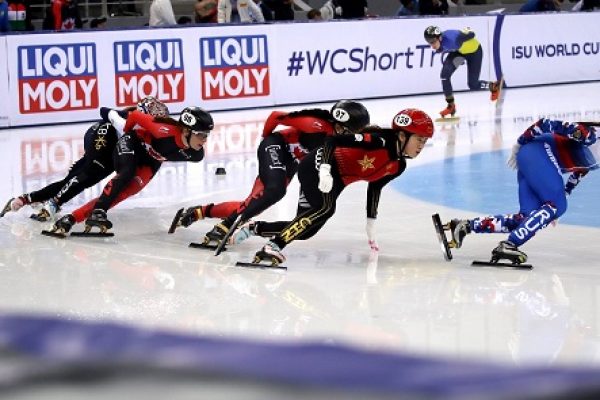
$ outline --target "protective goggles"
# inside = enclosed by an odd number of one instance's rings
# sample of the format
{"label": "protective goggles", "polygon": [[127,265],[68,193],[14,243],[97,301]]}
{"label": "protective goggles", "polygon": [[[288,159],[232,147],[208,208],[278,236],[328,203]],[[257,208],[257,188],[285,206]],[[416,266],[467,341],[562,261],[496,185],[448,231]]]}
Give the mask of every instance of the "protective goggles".
{"label": "protective goggles", "polygon": [[199,136],[203,139],[207,139],[209,135],[210,131],[199,131],[191,130],[191,134]]}

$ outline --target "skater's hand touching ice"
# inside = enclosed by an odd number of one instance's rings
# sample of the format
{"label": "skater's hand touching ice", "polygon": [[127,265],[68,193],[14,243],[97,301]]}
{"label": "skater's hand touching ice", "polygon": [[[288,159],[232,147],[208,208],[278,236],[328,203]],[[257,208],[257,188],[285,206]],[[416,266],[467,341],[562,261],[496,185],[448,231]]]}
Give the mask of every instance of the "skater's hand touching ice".
{"label": "skater's hand touching ice", "polygon": [[518,152],[519,152],[521,145],[517,143],[513,145],[512,149],[511,154],[507,161],[507,166],[511,168],[512,170],[516,170],[517,168],[517,162],[516,157]]}
{"label": "skater's hand touching ice", "polygon": [[378,251],[379,249],[376,239],[375,224],[376,219],[374,218],[367,218],[366,229],[368,240],[369,245],[372,250]]}

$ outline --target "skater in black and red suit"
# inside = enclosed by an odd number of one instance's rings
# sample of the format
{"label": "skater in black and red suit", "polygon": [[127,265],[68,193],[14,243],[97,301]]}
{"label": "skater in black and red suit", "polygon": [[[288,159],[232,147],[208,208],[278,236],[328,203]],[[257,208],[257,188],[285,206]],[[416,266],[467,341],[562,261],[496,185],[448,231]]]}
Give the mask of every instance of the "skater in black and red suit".
{"label": "skater in black and red suit", "polygon": [[[171,118],[157,118],[135,111],[128,115],[124,128],[127,133],[118,141],[113,156],[117,174],[106,185],[101,196],[58,220],[52,231],[64,235],[76,223],[85,221],[88,227],[98,227],[104,232],[112,227],[112,223],[107,219],[106,211],[120,202],[142,190],[154,176],[164,161],[181,161],[200,162],[204,157],[203,146],[214,125],[211,115],[200,107],[188,107],[183,110],[178,121]],[[111,109],[102,109],[103,118],[110,119]]]}
{"label": "skater in black and red suit", "polygon": [[314,236],[335,213],[337,198],[348,185],[358,181],[369,181],[367,196],[367,234],[370,247],[375,250],[379,250],[375,238],[375,223],[381,191],[385,185],[403,173],[406,167],[406,158],[416,158],[434,132],[433,122],[425,112],[417,109],[406,109],[401,111],[394,117],[391,129],[367,128],[361,134],[337,136],[328,139],[325,146],[314,151],[301,162],[298,171],[298,176],[301,186],[301,191],[296,218],[292,221],[278,222],[257,222],[247,228],[247,232],[241,232],[235,236],[248,236],[254,234],[262,236],[274,236],[261,250],[256,253],[254,263],[268,260],[275,265],[281,263],[286,259],[280,251],[295,240],[305,240]]}
{"label": "skater in black and red suit", "polygon": [[[370,123],[369,113],[363,105],[354,101],[343,100],[336,103],[330,111],[319,109],[309,109],[288,113],[275,111],[268,117],[263,130],[263,138],[257,150],[259,174],[249,196],[243,201],[236,201],[192,207],[187,209],[182,215],[178,224],[185,227],[200,219],[207,218],[225,218],[207,233],[204,241],[206,245],[212,242],[220,242],[226,235],[238,217],[241,216],[241,221],[248,221],[285,197],[287,187],[297,170],[298,163],[311,151],[323,145],[326,137],[357,132]],[[280,126],[285,126],[285,129],[275,130]]]}
{"label": "skater in black and red suit", "polygon": [[119,119],[126,118],[129,112],[136,109],[144,113],[157,117],[166,117],[170,114],[167,106],[153,97],[146,97],[140,101],[136,107],[130,107],[120,111],[114,111],[116,123],[104,121],[97,122],[88,129],[84,136],[84,155],[74,163],[66,177],[59,181],[52,183],[41,189],[10,199],[0,214],[1,216],[10,211],[17,211],[26,205],[44,202],[43,208],[36,214],[32,214],[31,218],[41,222],[53,220],[63,205],[87,188],[91,187],[110,175],[114,171],[113,158],[113,152],[117,142],[122,133],[124,122],[120,123]]}

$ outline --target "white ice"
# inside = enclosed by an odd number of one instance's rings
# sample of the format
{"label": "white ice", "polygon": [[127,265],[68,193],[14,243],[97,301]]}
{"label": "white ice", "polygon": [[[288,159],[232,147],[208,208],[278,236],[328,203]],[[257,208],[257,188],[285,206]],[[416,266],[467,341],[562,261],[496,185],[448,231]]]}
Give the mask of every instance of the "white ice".
{"label": "white ice", "polygon": [[[91,320],[111,320],[187,333],[271,340],[302,341],[309,340],[353,344],[372,349],[397,350],[429,355],[479,359],[507,363],[599,364],[600,356],[600,210],[589,210],[593,227],[572,226],[562,223],[541,232],[524,248],[535,268],[531,271],[470,267],[472,259],[486,259],[502,235],[469,236],[451,263],[443,260],[431,223],[431,214],[438,212],[445,218],[480,215],[468,203],[454,210],[386,188],[382,194],[377,225],[380,253],[369,250],[365,232],[366,184],[354,184],[341,195],[336,214],[319,234],[309,241],[296,241],[285,249],[287,272],[234,267],[237,260],[250,260],[266,239],[252,238],[215,258],[212,252],[188,248],[188,242],[199,241],[217,220],[205,220],[167,236],[166,231],[177,208],[246,197],[256,174],[254,147],[264,120],[272,109],[213,113],[217,126],[209,142],[206,160],[198,164],[166,164],[144,192],[109,211],[116,236],[110,239],[69,238],[62,240],[39,235],[41,230],[50,227],[27,218],[34,211],[28,207],[0,219],[0,310]],[[448,158],[511,147],[522,130],[542,115],[567,120],[600,120],[600,82],[506,90],[502,101],[495,106],[484,92],[456,93],[460,124],[436,124],[436,136],[417,159],[409,161],[409,169]],[[71,163],[80,156],[85,124],[0,130],[1,201],[38,188],[65,175]],[[385,127],[398,110],[408,107],[422,108],[433,116],[445,105],[442,94],[365,101],[374,122]],[[269,220],[290,219],[295,213],[299,185],[294,180],[285,199],[260,217]],[[99,184],[65,206],[65,212],[96,196],[102,188]],[[490,205],[490,212],[517,211],[517,204]],[[332,106],[328,103],[276,108],[286,110]],[[490,171],[507,168],[502,160],[486,167]],[[214,176],[216,166],[226,167],[225,177]],[[463,171],[465,184],[469,186],[470,174]],[[497,190],[516,190],[516,186]]]}

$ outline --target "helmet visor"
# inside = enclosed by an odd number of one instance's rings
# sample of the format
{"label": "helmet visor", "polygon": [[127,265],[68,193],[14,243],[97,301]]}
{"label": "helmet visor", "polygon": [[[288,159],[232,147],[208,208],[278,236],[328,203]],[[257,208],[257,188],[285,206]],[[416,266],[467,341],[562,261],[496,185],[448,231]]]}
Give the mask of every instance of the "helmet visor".
{"label": "helmet visor", "polygon": [[202,138],[203,139],[207,139],[209,135],[210,131],[203,131],[191,130],[191,134],[196,135]]}

